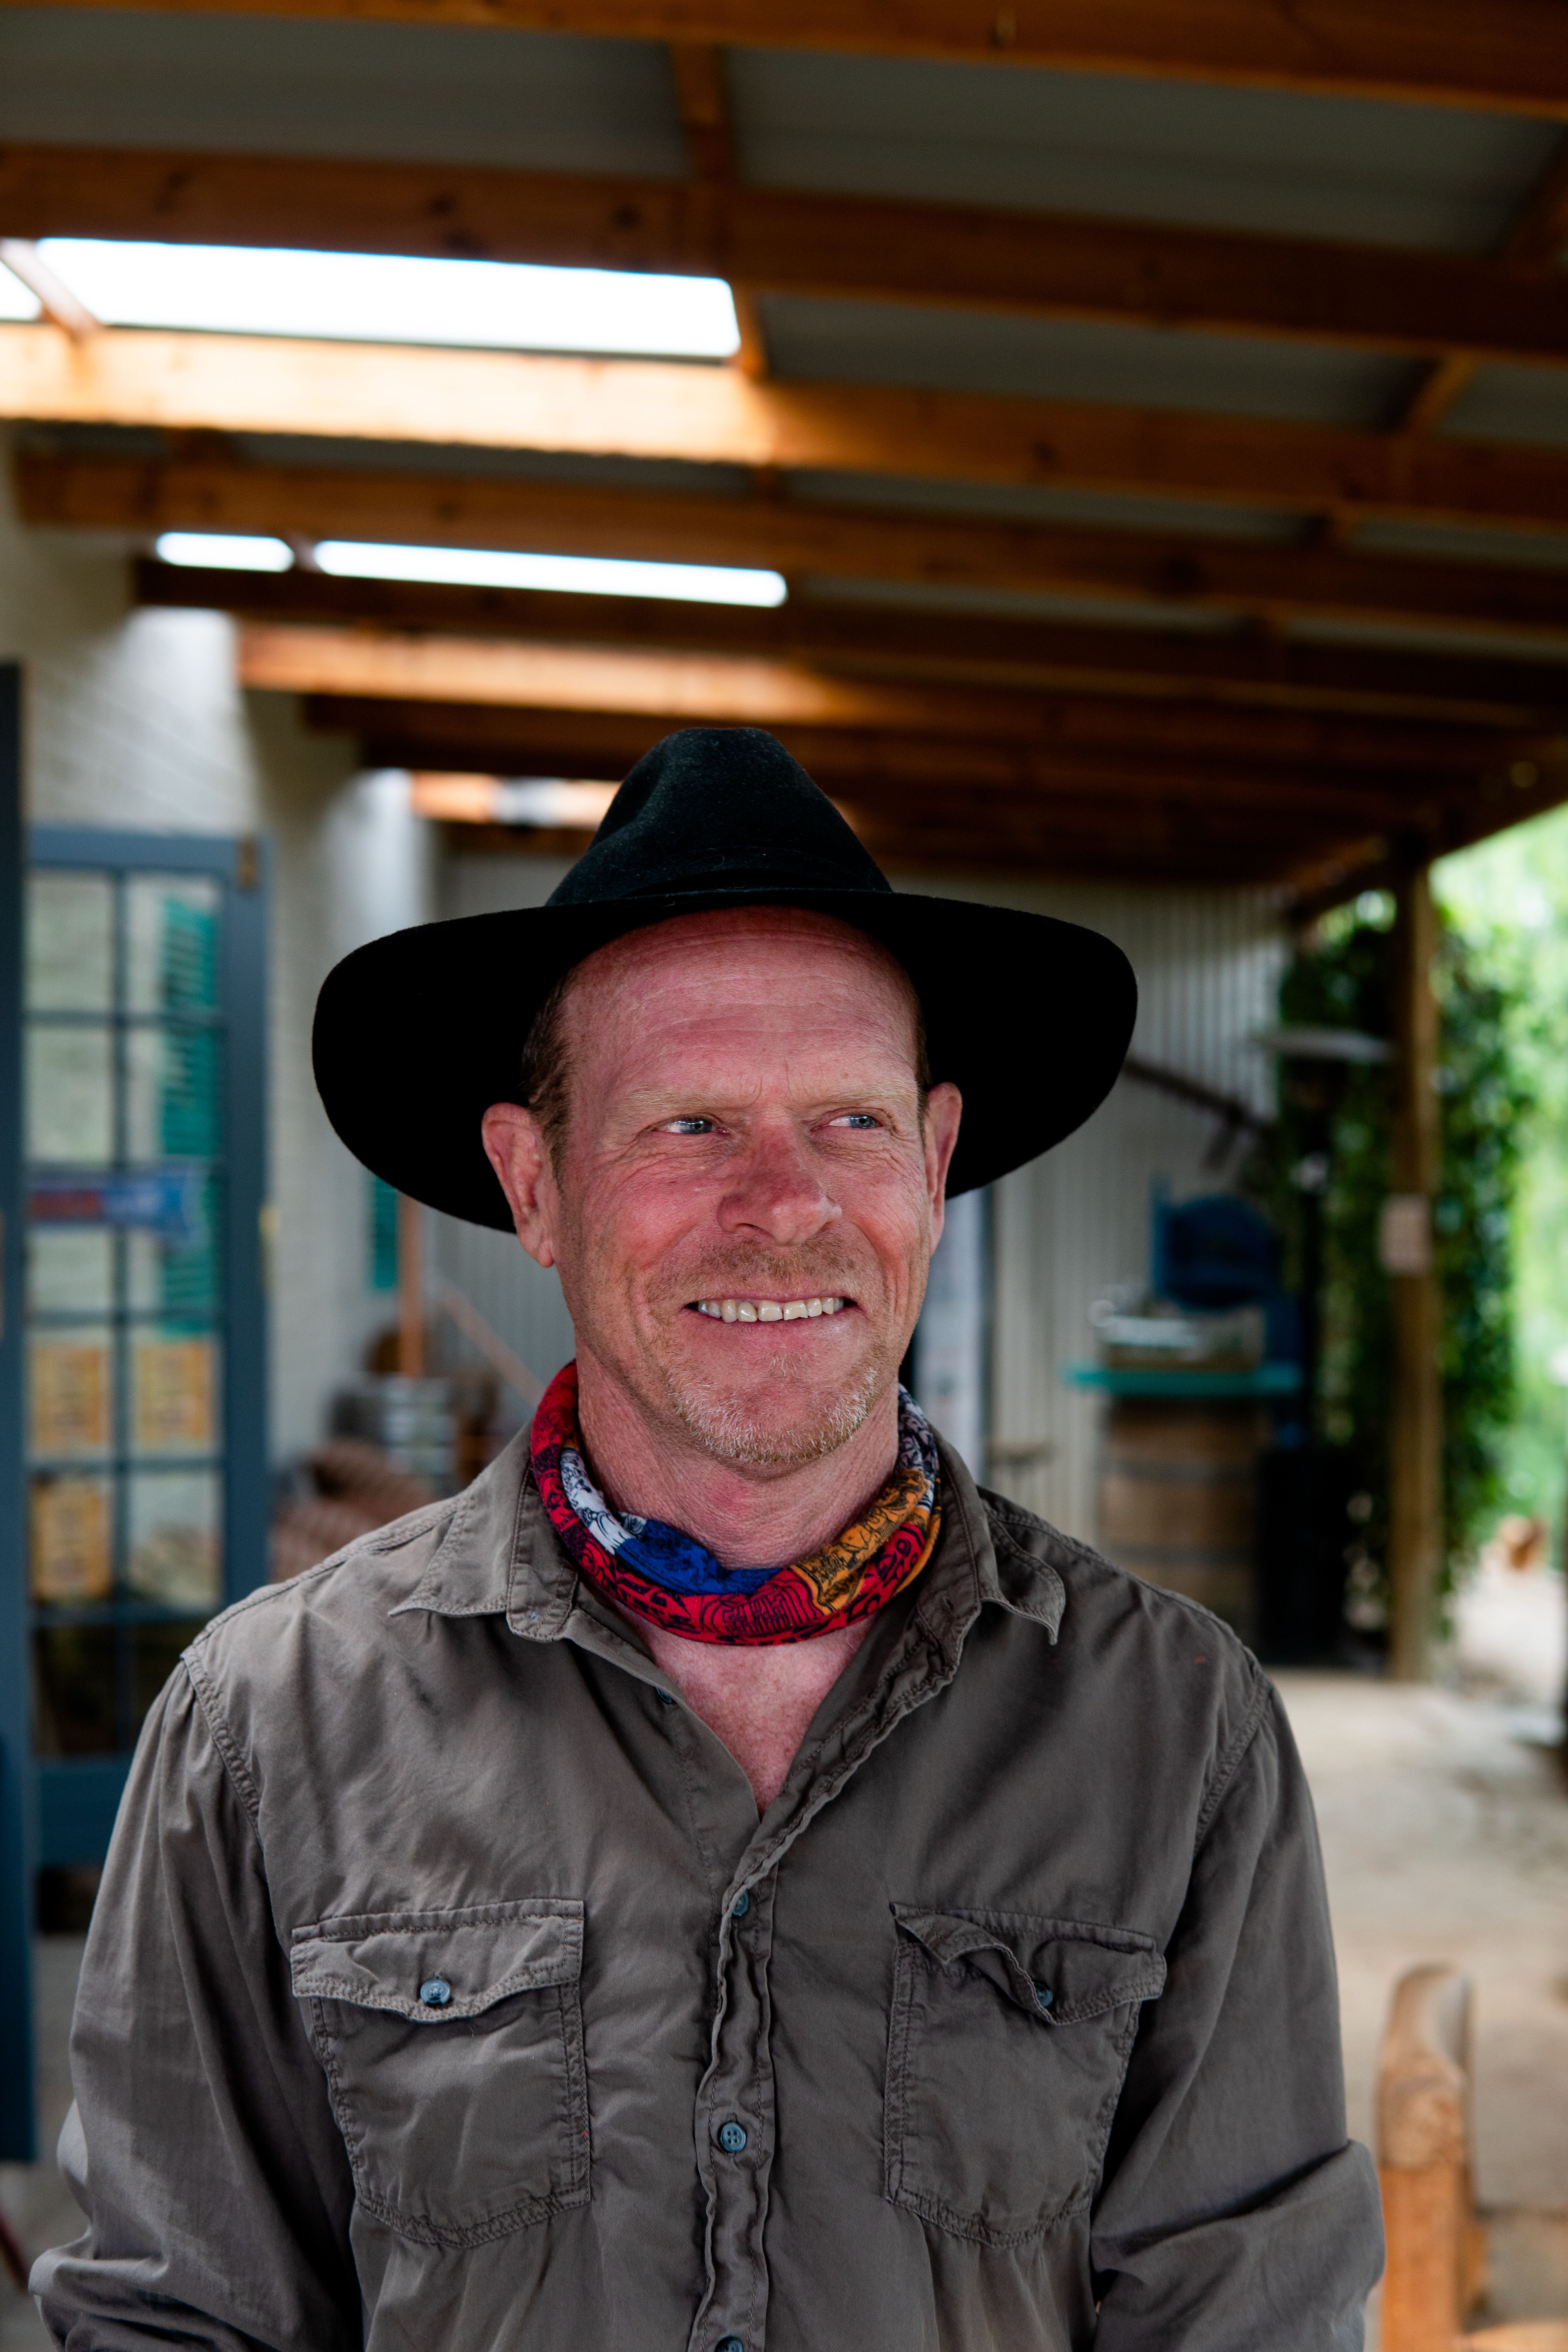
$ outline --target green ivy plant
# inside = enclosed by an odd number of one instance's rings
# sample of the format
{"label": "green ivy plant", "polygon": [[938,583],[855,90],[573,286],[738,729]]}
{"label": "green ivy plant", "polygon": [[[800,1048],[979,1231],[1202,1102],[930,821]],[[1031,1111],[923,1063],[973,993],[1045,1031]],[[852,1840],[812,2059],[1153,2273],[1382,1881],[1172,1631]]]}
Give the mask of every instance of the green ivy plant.
{"label": "green ivy plant", "polygon": [[[1440,1293],[1443,1396],[1444,1596],[1487,1529],[1501,1498],[1503,1454],[1516,1391],[1512,1314],[1512,1213],[1533,1092],[1510,1041],[1518,1025],[1519,994],[1481,947],[1442,920],[1434,977],[1439,1009],[1440,1179],[1434,1211],[1436,1264]],[[1389,1507],[1388,1401],[1393,1379],[1390,1284],[1377,1259],[1380,1207],[1391,1189],[1391,1096],[1386,1066],[1353,1063],[1342,1068],[1328,1120],[1329,1166],[1322,1201],[1321,1339],[1317,1407],[1320,1436],[1350,1454],[1360,1492],[1361,1540],[1351,1558],[1352,1614],[1373,1623],[1384,1606]],[[1392,899],[1371,893],[1323,926],[1286,968],[1279,989],[1279,1022],[1285,1027],[1342,1027],[1392,1037]],[[1282,1234],[1287,1286],[1300,1286],[1304,1190],[1321,1132],[1283,1064],[1279,1122],[1255,1155],[1245,1180]]]}

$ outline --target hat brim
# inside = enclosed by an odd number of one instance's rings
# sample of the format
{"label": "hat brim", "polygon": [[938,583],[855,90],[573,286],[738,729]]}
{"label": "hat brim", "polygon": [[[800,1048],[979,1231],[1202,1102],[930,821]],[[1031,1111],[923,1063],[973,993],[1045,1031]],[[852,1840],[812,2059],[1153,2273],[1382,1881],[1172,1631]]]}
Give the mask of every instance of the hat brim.
{"label": "hat brim", "polygon": [[508,1232],[513,1220],[481,1145],[480,1118],[492,1102],[518,1099],[521,1054],[535,1012],[563,972],[616,937],[670,918],[729,907],[790,904],[835,917],[879,940],[908,971],[924,1009],[931,1080],[955,1082],[964,1099],[961,1130],[947,1187],[950,1197],[984,1185],[1040,1154],[1081,1126],[1111,1089],[1129,1045],[1137,1007],[1136,982],[1125,954],[1108,939],[1083,927],[1021,910],[891,891],[716,889],[657,898],[526,909],[420,926],[376,940],[349,956],[328,977],[318,1002],[312,1046],[316,1082],[334,1130],[358,1160],[400,1192],[458,1219]]}

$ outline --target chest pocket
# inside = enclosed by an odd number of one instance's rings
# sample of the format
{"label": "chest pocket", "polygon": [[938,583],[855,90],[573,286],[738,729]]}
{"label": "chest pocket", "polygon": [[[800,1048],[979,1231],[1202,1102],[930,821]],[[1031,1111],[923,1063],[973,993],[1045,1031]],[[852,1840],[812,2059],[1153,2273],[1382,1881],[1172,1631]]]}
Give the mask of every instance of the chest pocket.
{"label": "chest pocket", "polygon": [[994,1911],[938,1911],[896,1904],[898,1940],[885,2108],[885,2193],[892,2202],[963,2238],[993,2244],[1016,2243],[1088,2201],[1094,2193],[1142,2004],[1163,1990],[1165,1963],[1149,1937],[1112,1927]]}
{"label": "chest pocket", "polygon": [[353,2167],[360,2206],[403,2235],[429,2245],[475,2245],[590,2200],[589,2115],[578,1989],[583,1945],[583,1904],[542,1897],[464,1908],[333,1917],[294,1930],[290,1956],[293,1991],[304,2006]]}

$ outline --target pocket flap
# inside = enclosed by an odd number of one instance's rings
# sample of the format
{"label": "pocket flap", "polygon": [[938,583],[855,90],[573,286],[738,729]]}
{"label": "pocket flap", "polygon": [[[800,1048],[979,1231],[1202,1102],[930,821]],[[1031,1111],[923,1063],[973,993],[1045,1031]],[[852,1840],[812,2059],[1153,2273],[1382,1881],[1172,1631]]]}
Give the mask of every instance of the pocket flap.
{"label": "pocket flap", "polygon": [[1047,2024],[1064,2025],[1085,2021],[1123,2005],[1157,1998],[1163,1989],[1166,1964],[1149,1936],[1112,1927],[991,1911],[935,1910],[894,1904],[896,1925],[945,1967],[964,1964],[986,1978],[1020,2008]]}
{"label": "pocket flap", "polygon": [[540,1898],[463,1908],[351,1916],[325,1919],[293,1930],[289,1958],[294,1995],[339,2000],[397,2014],[412,2023],[437,2026],[472,2017],[518,1992],[575,1983],[581,1969],[584,1906],[576,1900]]}

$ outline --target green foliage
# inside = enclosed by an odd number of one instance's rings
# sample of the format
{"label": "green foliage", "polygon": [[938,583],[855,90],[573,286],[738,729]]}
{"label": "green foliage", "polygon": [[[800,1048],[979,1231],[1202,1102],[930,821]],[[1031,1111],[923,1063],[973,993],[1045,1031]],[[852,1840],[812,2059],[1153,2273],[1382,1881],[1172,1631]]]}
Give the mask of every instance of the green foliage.
{"label": "green foliage", "polygon": [[1487,961],[1510,974],[1508,1026],[1511,1054],[1529,1081],[1538,1105],[1523,1137],[1513,1215],[1515,1296],[1516,1403],[1503,1454],[1507,1508],[1562,1524],[1565,1404],[1560,1360],[1568,1345],[1568,809],[1560,808],[1443,861],[1433,877],[1440,899],[1468,937],[1485,941]]}
{"label": "green foliage", "polygon": [[[1512,1041],[1519,998],[1487,951],[1445,922],[1434,976],[1439,1004],[1440,1181],[1433,1215],[1442,1309],[1442,1366],[1445,1410],[1444,1503],[1448,1576],[1472,1552],[1504,1496],[1503,1464],[1515,1394],[1512,1311],[1512,1211],[1533,1093]],[[1322,1191],[1321,1342],[1318,1401],[1321,1435],[1350,1451],[1371,1509],[1364,1524],[1363,1591],[1380,1577],[1388,1535],[1388,1406],[1393,1372],[1390,1285],[1377,1260],[1379,1213],[1392,1184],[1389,1073],[1377,1063],[1342,1066],[1324,1094],[1310,1068],[1282,1066],[1279,1125],[1249,1170],[1249,1182],[1285,1237],[1287,1285],[1301,1284],[1305,1191],[1321,1171],[1313,1160],[1328,1145],[1328,1177]],[[1392,904],[1369,896],[1290,962],[1280,983],[1279,1018],[1286,1027],[1341,1027],[1391,1037]]]}

